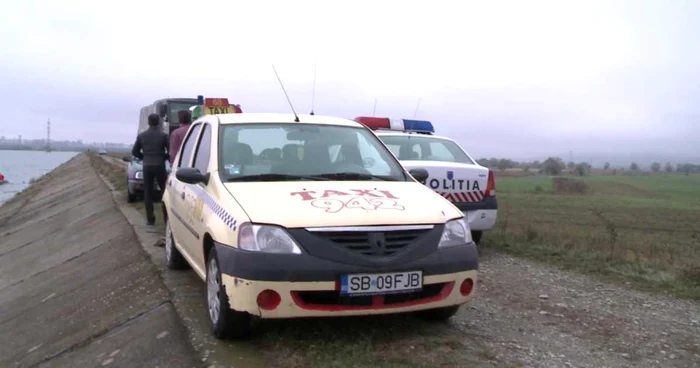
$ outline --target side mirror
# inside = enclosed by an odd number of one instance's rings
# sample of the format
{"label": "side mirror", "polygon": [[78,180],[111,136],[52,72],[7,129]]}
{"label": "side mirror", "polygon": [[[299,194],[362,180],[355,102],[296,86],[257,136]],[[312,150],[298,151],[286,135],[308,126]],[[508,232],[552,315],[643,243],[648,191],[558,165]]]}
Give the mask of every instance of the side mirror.
{"label": "side mirror", "polygon": [[129,156],[123,156],[122,159],[124,162],[131,162],[132,160],[133,159]]}
{"label": "side mirror", "polygon": [[196,168],[190,168],[187,167],[183,168],[178,168],[176,171],[176,177],[178,180],[188,184],[193,184],[202,183],[207,184],[209,179],[209,174],[203,174]]}
{"label": "side mirror", "polygon": [[429,174],[427,170],[422,168],[417,168],[409,170],[409,174],[416,180],[421,183],[425,183],[425,182],[429,176]]}
{"label": "side mirror", "polygon": [[167,114],[167,105],[165,104],[163,104],[159,106],[159,114],[161,118],[165,118]]}

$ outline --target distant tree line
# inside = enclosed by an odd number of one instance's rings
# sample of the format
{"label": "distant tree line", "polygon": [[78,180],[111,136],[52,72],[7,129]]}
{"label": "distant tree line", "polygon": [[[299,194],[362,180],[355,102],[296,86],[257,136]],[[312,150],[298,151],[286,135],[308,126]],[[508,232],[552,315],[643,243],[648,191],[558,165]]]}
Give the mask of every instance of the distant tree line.
{"label": "distant tree line", "polygon": [[[524,161],[520,162],[506,158],[481,158],[476,161],[481,165],[493,169],[504,171],[508,169],[521,169],[527,173],[532,169],[548,175],[558,175],[567,169],[582,176],[588,174],[593,167],[587,162],[576,163],[572,162],[565,163],[560,157],[550,157],[543,161]],[[678,164],[674,167],[669,161],[663,167],[664,171],[668,172],[691,173],[700,173],[700,165],[690,164],[691,163]],[[662,170],[662,164],[658,162],[651,163],[651,171],[658,172]],[[629,167],[629,171],[641,171],[638,163],[632,162]],[[610,162],[604,162],[603,169],[608,172],[611,167]],[[617,173],[617,169],[613,169],[613,174]]]}

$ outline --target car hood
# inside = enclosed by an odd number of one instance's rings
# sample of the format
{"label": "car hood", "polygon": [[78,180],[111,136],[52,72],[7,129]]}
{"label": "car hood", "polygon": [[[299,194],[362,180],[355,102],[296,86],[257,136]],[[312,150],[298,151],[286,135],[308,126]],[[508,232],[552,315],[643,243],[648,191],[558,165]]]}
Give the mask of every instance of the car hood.
{"label": "car hood", "polygon": [[305,227],[388,225],[431,224],[442,223],[464,215],[449,202],[433,191],[417,182],[351,181],[293,181],[291,182],[265,182],[225,183],[224,185],[234,198],[242,207],[252,222],[274,224],[290,228]]}

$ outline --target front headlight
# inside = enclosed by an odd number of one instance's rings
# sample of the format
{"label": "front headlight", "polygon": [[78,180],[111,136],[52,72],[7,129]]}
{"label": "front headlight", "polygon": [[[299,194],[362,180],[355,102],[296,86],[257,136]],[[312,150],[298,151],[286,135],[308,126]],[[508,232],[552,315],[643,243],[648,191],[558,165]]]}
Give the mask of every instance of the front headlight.
{"label": "front headlight", "polygon": [[464,245],[472,242],[471,233],[464,217],[463,218],[451,220],[446,223],[445,224],[442,236],[438,248],[441,248],[455,246]]}
{"label": "front headlight", "polygon": [[239,248],[245,250],[272,253],[301,254],[301,249],[286,231],[281,227],[269,225],[257,225],[246,223],[241,225],[239,229],[238,242]]}
{"label": "front headlight", "polygon": [[137,179],[143,179],[143,172],[141,171],[137,171],[134,176],[136,180]]}

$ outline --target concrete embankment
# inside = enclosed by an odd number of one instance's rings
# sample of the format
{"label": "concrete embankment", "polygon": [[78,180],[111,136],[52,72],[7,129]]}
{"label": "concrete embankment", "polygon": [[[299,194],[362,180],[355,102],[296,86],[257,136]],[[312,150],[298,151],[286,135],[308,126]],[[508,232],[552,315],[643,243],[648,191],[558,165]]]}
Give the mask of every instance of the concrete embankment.
{"label": "concrete embankment", "polygon": [[158,367],[192,367],[202,365],[189,342],[185,329],[174,311],[168,291],[149,258],[139,244],[133,229],[116,206],[106,185],[96,174],[85,155],[79,155],[0,208],[0,367],[50,366],[55,367]]}

